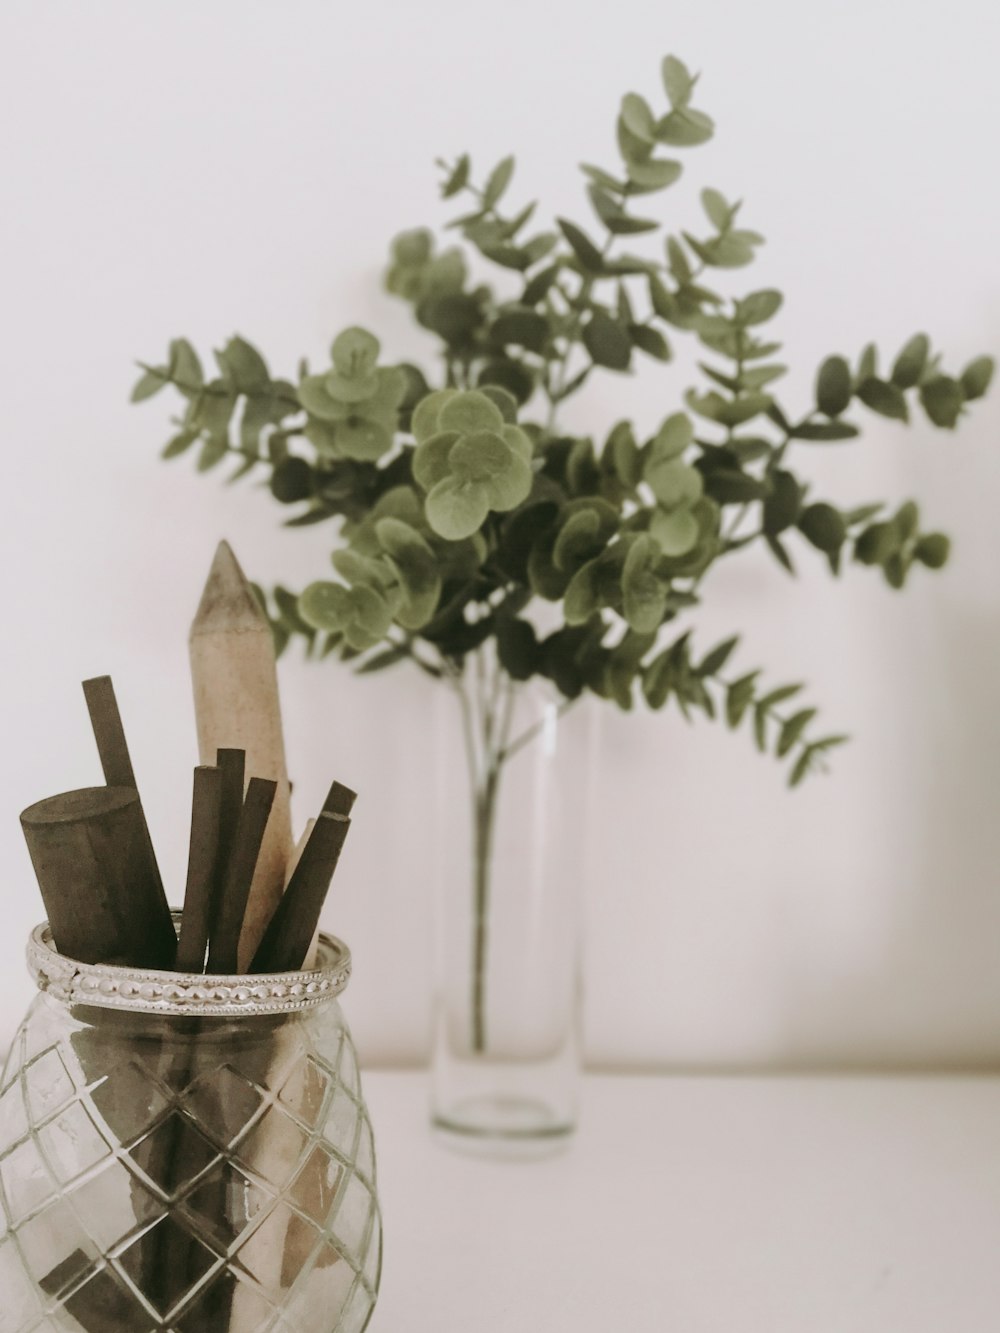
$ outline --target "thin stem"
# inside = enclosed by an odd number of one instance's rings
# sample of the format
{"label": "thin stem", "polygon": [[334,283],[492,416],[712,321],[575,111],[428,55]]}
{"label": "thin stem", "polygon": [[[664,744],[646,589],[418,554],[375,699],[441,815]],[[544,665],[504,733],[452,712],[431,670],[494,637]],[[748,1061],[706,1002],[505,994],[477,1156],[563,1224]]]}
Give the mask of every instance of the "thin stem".
{"label": "thin stem", "polygon": [[[543,719],[533,724],[508,744],[505,743],[498,756],[498,762],[502,764],[506,762],[539,735],[547,725],[547,719]],[[573,699],[566,699],[561,702],[556,711],[556,719],[561,718],[577,700]]]}

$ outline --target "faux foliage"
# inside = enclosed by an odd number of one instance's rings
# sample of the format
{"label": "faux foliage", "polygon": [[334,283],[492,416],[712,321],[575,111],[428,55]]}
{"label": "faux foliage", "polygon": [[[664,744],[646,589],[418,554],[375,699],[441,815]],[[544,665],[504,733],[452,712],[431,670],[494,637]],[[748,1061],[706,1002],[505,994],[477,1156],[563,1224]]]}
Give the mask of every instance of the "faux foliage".
{"label": "faux foliage", "polygon": [[[298,637],[315,656],[334,655],[370,672],[407,659],[436,677],[460,677],[466,656],[492,639],[507,683],[546,676],[569,702],[587,691],[629,710],[639,694],[653,710],[674,702],[686,717],[700,713],[751,729],[759,748],[787,761],[794,786],[844,737],[816,733],[814,709],[797,705],[798,686],[771,687],[754,671],[731,674],[735,637],[703,653],[695,651],[691,628],[715,563],[762,544],[789,575],[800,559],[818,558],[837,576],[849,561],[874,568],[897,590],[916,567],[937,570],[948,560],[948,537],[923,528],[916,503],[842,508],[815,494],[798,467],[812,449],[858,439],[867,412],[906,423],[914,412],[951,431],[991,383],[993,360],[982,356],[960,371],[948,369],[926,335],[917,334],[890,360],[868,344],[857,357],[830,355],[816,370],[814,400],[800,410],[781,401],[777,385],[786,372],[772,330],[783,296],[771,289],[725,294],[729,270],[748,268],[764,238],[744,222],[742,206],[712,187],[700,191],[701,218],[662,206],[684,171],[677,155],[712,138],[714,121],[695,104],[697,77],[668,55],[656,106],[634,92],[623,97],[616,124],[617,157],[610,167],[583,165],[590,217],[538,226],[535,204],[510,203],[514,158],[478,177],[467,155],[443,167],[442,197],[462,202],[446,247],[424,228],[395,239],[385,282],[440,344],[434,367],[384,364],[376,336],[350,327],[333,339],[329,364],[276,379],[259,351],[239,336],[215,353],[216,371],[208,376],[189,341],[176,339],[163,363],[146,365],[132,395],[138,402],[171,385],[183,402],[165,458],[195,450],[201,472],[237,458],[236,476],[262,475],[293,526],[330,523],[335,531],[332,572],[296,595],[278,586],[266,600],[279,647]],[[599,438],[569,434],[559,425],[560,408],[598,373],[627,374],[643,359],[668,364],[681,337],[700,345],[702,382],[682,394],[649,438],[624,419]],[[543,601],[559,607],[558,627],[542,634],[534,610]],[[662,223],[664,215],[690,217],[686,226]],[[496,287],[480,276],[496,269]]]}

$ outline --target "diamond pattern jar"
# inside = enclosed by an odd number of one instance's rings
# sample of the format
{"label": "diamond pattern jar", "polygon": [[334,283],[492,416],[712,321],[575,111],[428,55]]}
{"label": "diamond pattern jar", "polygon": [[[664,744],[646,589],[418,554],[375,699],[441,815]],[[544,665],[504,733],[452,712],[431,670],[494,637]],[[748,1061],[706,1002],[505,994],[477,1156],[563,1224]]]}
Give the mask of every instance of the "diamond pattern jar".
{"label": "diamond pattern jar", "polygon": [[342,942],[322,935],[316,971],[266,976],[197,976],[78,964],[57,954],[45,927],[36,929],[29,944],[28,961],[40,990],[15,1038],[0,1084],[0,1333],[363,1333],[374,1306],[380,1277],[381,1235],[372,1130],[361,1092],[354,1048],[337,999],[350,974],[350,955]]}

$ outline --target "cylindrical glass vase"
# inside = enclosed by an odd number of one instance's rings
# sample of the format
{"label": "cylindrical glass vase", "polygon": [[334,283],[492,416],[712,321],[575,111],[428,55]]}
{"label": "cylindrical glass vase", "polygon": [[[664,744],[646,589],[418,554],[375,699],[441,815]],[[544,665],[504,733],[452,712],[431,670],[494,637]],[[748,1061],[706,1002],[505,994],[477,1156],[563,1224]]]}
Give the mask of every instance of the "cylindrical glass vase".
{"label": "cylindrical glass vase", "polygon": [[565,1141],[576,1125],[580,1061],[580,946],[592,737],[589,714],[583,704],[570,707],[546,681],[515,682],[500,666],[488,645],[468,657],[463,675],[451,681],[459,704],[445,696],[436,721],[437,755],[436,973],[432,1097],[432,1124],[453,1146],[474,1152],[524,1156],[548,1151]]}
{"label": "cylindrical glass vase", "polygon": [[56,953],[46,927],[38,927],[29,942],[28,962],[40,990],[15,1038],[0,1083],[0,1330],[19,1333],[361,1333],[369,1321],[380,1281],[381,1235],[372,1131],[360,1088],[356,1056],[337,998],[351,972],[347,946],[323,935],[316,970],[264,976],[197,976],[76,963]]}

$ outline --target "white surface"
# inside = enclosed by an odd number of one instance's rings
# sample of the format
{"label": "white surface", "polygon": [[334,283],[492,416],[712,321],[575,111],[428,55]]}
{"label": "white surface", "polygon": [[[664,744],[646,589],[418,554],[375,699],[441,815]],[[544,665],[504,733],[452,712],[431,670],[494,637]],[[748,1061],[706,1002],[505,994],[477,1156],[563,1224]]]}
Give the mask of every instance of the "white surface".
{"label": "white surface", "polygon": [[[0,695],[0,864],[4,887],[0,1006],[9,1030],[26,999],[20,948],[40,909],[15,814],[32,800],[99,776],[77,681],[110,670],[116,681],[153,832],[176,898],[182,873],[194,735],[184,640],[217,537],[228,535],[252,577],[300,586],[328,570],[325,533],[281,531],[279,507],[245,483],[233,489],[155,457],[168,432],[166,401],[129,408],[134,358],[158,358],[170,337],[185,332],[206,353],[238,328],[288,372],[302,353],[320,359],[337,329],[360,320],[379,329],[389,357],[432,356],[435,348],[377,283],[391,234],[452,215],[437,202],[434,156],[470,149],[483,171],[512,148],[520,159],[511,197],[542,196],[541,216],[587,217],[576,162],[612,159],[616,99],[630,87],[658,97],[658,55],[671,48],[703,72],[699,97],[718,120],[717,140],[689,156],[689,181],[664,196],[665,217],[698,226],[697,188],[708,183],[745,200],[745,216],[770,242],[745,283],[788,291],[778,330],[789,346],[789,402],[805,404],[819,359],[877,338],[890,354],[917,328],[927,328],[957,366],[999,342],[1000,274],[996,261],[999,7],[991,0],[851,0],[821,8],[788,0],[620,0],[614,5],[507,0],[500,8],[449,0],[348,5],[327,0],[185,0],[137,5],[130,0],[7,0],[0,8],[0,352],[5,470],[0,505],[0,575],[6,633]],[[749,738],[669,716],[606,716],[601,752],[602,829],[587,888],[591,943],[586,1040],[591,1059],[632,1063],[988,1063],[1000,1060],[999,719],[995,687],[1000,659],[999,391],[955,438],[872,418],[865,446],[803,452],[819,493],[844,502],[917,493],[930,522],[958,532],[954,567],[895,598],[869,571],[851,570],[838,587],[805,551],[797,584],[762,557],[713,576],[697,639],[704,647],[738,628],[747,634],[740,665],[765,667],[775,683],[805,678],[829,728],[856,734],[828,777],[788,798],[778,766],[755,756]],[[363,793],[327,920],[356,950],[351,1019],[367,1058],[413,1060],[428,1046],[428,687],[404,674],[358,681],[342,669],[287,660],[281,670],[297,822],[316,810],[334,772]],[[627,404],[644,431],[680,402],[688,362],[595,386],[574,420],[602,434]]]}
{"label": "white surface", "polygon": [[375,1125],[386,1242],[383,1286],[370,1333],[607,1333],[944,1333],[995,1333],[1000,1317],[1000,1175],[1000,1079],[588,1077],[582,1130],[570,1153],[540,1163],[512,1164],[462,1158],[431,1144],[425,1123],[425,1081],[419,1074],[367,1073],[363,1082]]}

